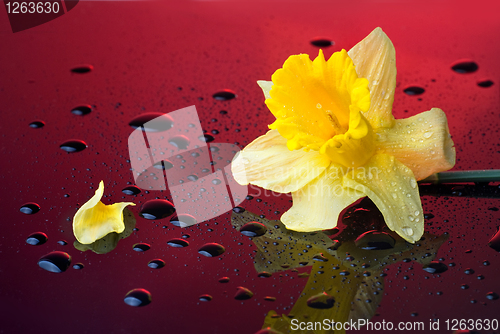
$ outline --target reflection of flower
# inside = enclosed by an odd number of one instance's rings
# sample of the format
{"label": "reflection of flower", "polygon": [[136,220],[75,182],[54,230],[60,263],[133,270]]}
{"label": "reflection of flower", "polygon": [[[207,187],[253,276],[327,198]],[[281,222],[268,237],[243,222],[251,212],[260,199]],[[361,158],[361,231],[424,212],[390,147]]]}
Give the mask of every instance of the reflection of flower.
{"label": "reflection of flower", "polygon": [[135,204],[131,202],[122,202],[109,205],[105,205],[100,201],[104,192],[104,183],[101,181],[97,190],[92,198],[79,208],[73,219],[73,231],[75,236],[79,243],[84,244],[90,244],[97,240],[102,238],[108,234],[113,232],[120,233],[125,230],[125,225],[123,219],[123,211],[126,206]]}
{"label": "reflection of flower", "polygon": [[[424,267],[435,258],[441,245],[448,239],[448,235],[437,236],[426,233],[421,242],[414,244],[407,243],[393,232],[387,233],[395,239],[393,247],[388,249],[368,250],[360,248],[355,241],[366,232],[372,231],[380,225],[382,218],[378,210],[367,201],[362,201],[343,216],[342,221],[349,225],[334,238],[341,241],[340,246],[333,246],[332,241],[325,232],[304,233],[287,230],[280,222],[267,220],[247,211],[240,213],[233,213],[231,220],[234,227],[238,229],[245,224],[252,221],[260,222],[267,227],[267,233],[262,236],[251,239],[258,249],[254,259],[254,266],[257,272],[275,273],[286,270],[297,271],[300,267],[311,266],[309,273],[303,272],[297,277],[308,277],[305,287],[288,314],[278,315],[274,310],[267,313],[263,327],[278,333],[302,333],[307,334],[334,333],[346,333],[343,329],[334,331],[327,329],[331,319],[342,324],[346,322],[362,325],[371,319],[375,314],[384,294],[384,276],[382,272],[388,265],[397,263],[407,258],[411,258]],[[310,301],[326,295],[333,303],[324,307],[312,306]],[[319,323],[328,325],[320,328],[308,329],[306,325],[300,330],[296,323],[311,324]],[[352,213],[361,208],[361,215]]]}
{"label": "reflection of flower", "polygon": [[274,191],[283,193],[292,192],[294,206],[280,218],[287,228],[299,231],[313,231],[334,228],[341,211],[361,197],[368,196],[381,211],[388,227],[412,243],[420,239],[424,229],[422,208],[416,181],[454,166],[455,152],[449,133],[446,117],[442,110],[435,108],[407,119],[395,120],[391,113],[396,81],[395,51],[390,39],[378,28],[348,52],[344,50],[334,53],[327,62],[321,52],[312,62],[306,54],[290,56],[281,68],[272,75],[272,82],[259,81],[266,97],[266,104],[276,118],[269,132],[250,143],[233,161],[232,168],[235,179],[242,184],[250,183]]}

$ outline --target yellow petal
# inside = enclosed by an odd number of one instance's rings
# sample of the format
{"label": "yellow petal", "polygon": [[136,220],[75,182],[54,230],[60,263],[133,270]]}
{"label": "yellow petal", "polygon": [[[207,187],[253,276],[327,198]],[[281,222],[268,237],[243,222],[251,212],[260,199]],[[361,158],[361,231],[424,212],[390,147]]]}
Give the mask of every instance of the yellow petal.
{"label": "yellow petal", "polygon": [[424,218],[417,183],[412,171],[392,156],[384,154],[375,154],[366,165],[357,169],[354,173],[347,173],[344,179],[344,187],[348,187],[364,193],[373,201],[382,214],[387,226],[409,242],[413,243],[421,238],[424,230]]}
{"label": "yellow petal", "polygon": [[82,205],[73,218],[73,231],[76,238],[81,244],[89,244],[99,239],[112,232],[120,233],[124,231],[125,227],[123,220],[123,210],[126,206],[135,204],[131,202],[121,202],[110,205],[106,205],[100,202],[104,192],[104,184],[102,180],[93,197],[83,205]]}
{"label": "yellow petal", "polygon": [[397,119],[394,128],[378,129],[376,134],[378,151],[384,153],[395,156],[399,161],[412,170],[416,179],[420,180],[435,173],[451,169],[455,163],[455,148],[449,132],[446,116],[442,110],[437,108],[434,108],[429,111],[424,112],[406,119]]}
{"label": "yellow petal", "polygon": [[331,229],[337,225],[338,217],[342,210],[360,198],[365,196],[365,194],[352,188],[347,188],[343,187],[343,182],[344,174],[348,173],[348,169],[332,163],[330,167],[322,174],[303,188],[292,193],[293,200],[293,204],[292,208],[282,215],[281,220],[287,228],[296,231],[305,231],[303,232]]}
{"label": "yellow petal", "polygon": [[264,135],[257,138],[236,155],[232,163],[231,167],[234,178],[239,184],[245,185],[250,183],[276,192],[286,193],[298,190],[323,172],[330,163],[329,158],[314,151],[306,152],[303,150],[290,151],[286,145],[286,139],[281,136],[276,130],[270,130]]}
{"label": "yellow petal", "polygon": [[319,54],[312,62],[306,54],[290,56],[285,62],[282,68],[277,70],[272,77],[273,85],[269,93],[271,98],[266,99],[266,105],[276,118],[275,122],[270,125],[270,129],[277,129],[288,141],[287,145],[291,151],[305,147],[309,149],[318,150],[324,143],[335,135],[345,133],[349,126],[350,110],[367,111],[370,105],[370,94],[368,88],[368,81],[363,78],[358,78],[352,62],[345,50],[334,53],[327,62],[321,50]]}
{"label": "yellow petal", "polygon": [[368,78],[371,101],[370,109],[364,115],[370,122],[374,128],[385,127],[392,127],[394,120],[392,113],[392,106],[394,99],[394,95],[396,84],[396,63],[395,50],[391,41],[381,28],[376,28],[364,39],[353,47],[348,53],[354,63],[358,77]]}
{"label": "yellow petal", "polygon": [[272,98],[271,97],[269,93],[273,85],[273,82],[271,81],[260,80],[256,82],[261,88],[262,89],[266,99]]}

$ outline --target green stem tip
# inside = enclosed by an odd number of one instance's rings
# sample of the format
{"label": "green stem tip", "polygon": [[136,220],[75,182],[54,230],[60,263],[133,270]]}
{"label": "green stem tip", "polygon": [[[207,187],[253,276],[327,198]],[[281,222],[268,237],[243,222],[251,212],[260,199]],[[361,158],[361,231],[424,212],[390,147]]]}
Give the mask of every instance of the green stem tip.
{"label": "green stem tip", "polygon": [[419,181],[419,183],[431,183],[435,184],[450,183],[487,182],[500,182],[500,170],[471,170],[469,171],[456,171],[435,173],[428,177],[424,179]]}

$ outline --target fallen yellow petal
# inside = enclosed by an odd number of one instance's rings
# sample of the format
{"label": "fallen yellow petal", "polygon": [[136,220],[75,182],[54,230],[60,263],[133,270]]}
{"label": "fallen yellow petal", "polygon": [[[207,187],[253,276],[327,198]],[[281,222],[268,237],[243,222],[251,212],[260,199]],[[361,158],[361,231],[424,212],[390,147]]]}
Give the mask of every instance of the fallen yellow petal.
{"label": "fallen yellow petal", "polygon": [[102,180],[93,197],[83,205],[80,208],[76,213],[73,219],[73,231],[76,238],[81,244],[90,244],[112,232],[120,233],[124,231],[125,227],[123,219],[123,210],[127,205],[136,205],[131,202],[122,202],[109,205],[105,205],[100,201],[104,192],[104,184]]}

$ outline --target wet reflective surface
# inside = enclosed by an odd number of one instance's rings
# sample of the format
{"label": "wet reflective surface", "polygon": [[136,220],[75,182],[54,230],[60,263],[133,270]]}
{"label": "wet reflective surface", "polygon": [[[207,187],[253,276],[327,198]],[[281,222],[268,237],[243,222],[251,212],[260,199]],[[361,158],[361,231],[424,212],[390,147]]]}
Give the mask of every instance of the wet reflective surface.
{"label": "wet reflective surface", "polygon": [[[199,192],[210,193],[212,187],[228,187],[225,174],[208,175],[227,165],[227,155],[218,153],[216,143],[235,144],[240,149],[267,131],[274,118],[267,108],[256,80],[269,80],[290,54],[306,53],[315,57],[321,47],[327,57],[338,50],[350,48],[380,25],[396,46],[398,76],[394,107],[395,118],[406,118],[437,106],[445,111],[458,154],[455,170],[500,168],[498,65],[499,45],[493,42],[500,28],[493,0],[479,5],[448,0],[431,4],[369,2],[309,5],[300,2],[259,4],[250,2],[80,2],[68,15],[14,35],[5,20],[0,21],[1,44],[10,46],[1,53],[0,99],[2,103],[2,197],[3,223],[0,286],[2,309],[1,333],[31,333],[42,324],[43,332],[57,332],[66,327],[75,333],[164,333],[217,333],[253,334],[269,326],[267,333],[302,333],[290,327],[291,318],[306,321],[369,319],[374,322],[423,322],[427,328],[440,321],[433,333],[453,333],[446,325],[446,319],[498,319],[500,260],[499,254],[500,184],[420,185],[425,219],[425,237],[412,246],[388,230],[368,202],[345,212],[338,228],[313,234],[286,231],[277,219],[291,207],[291,197],[250,186],[246,200],[232,202],[233,210],[202,223],[193,216],[172,210],[173,196],[168,190],[137,189],[134,181],[127,141],[134,128],[168,144],[161,153],[175,152],[145,172],[149,178],[161,177],[166,170],[184,170],[182,179],[171,181],[196,182],[207,177]],[[106,182],[103,204],[131,201],[137,205],[124,211],[126,231],[109,235],[89,245],[78,244],[72,233],[72,216],[94,193],[101,179]],[[160,129],[143,126],[156,116],[195,104],[201,122],[200,135],[190,139],[177,127],[180,120],[165,118]],[[481,333],[499,333],[498,329],[477,331]],[[46,321],[57,314],[58,322]],[[177,153],[187,146],[193,151]],[[197,199],[192,193],[185,200]],[[364,329],[352,333],[374,332]]]}

